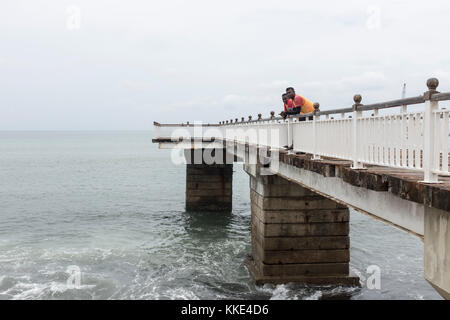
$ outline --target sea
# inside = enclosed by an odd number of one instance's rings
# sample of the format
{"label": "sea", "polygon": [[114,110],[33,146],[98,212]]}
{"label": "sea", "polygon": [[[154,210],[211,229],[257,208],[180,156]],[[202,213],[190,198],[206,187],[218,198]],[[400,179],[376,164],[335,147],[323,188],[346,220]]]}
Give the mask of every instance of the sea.
{"label": "sea", "polygon": [[360,276],[361,285],[357,287],[325,286],[308,286],[293,284],[256,286],[245,266],[243,257],[251,251],[249,179],[239,163],[234,165],[233,184],[233,209],[231,213],[186,212],[184,208],[186,172],[185,165],[173,163],[171,157],[172,150],[160,150],[151,140],[153,135],[151,131],[22,131],[0,131],[0,299],[264,299],[286,300],[351,299],[442,299],[424,279],[423,243],[419,238],[356,211],[351,211],[350,233],[351,241],[351,272]]}

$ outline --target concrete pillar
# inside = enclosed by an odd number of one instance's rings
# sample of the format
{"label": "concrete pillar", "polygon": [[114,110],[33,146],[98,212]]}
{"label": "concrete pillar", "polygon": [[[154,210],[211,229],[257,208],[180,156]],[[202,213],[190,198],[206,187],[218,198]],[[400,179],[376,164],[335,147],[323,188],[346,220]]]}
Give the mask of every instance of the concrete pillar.
{"label": "concrete pillar", "polygon": [[287,180],[275,175],[269,176],[250,175],[251,201],[251,218],[252,254],[246,258],[247,265],[257,284],[270,283],[281,283],[294,282],[307,284],[328,285],[332,284],[345,285],[359,285],[359,278],[349,276],[349,212],[348,208]]}
{"label": "concrete pillar", "polygon": [[[225,158],[225,150],[218,150],[217,152],[220,156],[217,161],[212,162],[208,161],[210,164],[205,163],[205,159],[201,155],[205,150],[200,149],[196,150],[186,150],[185,155],[187,161],[186,174],[186,211],[210,211],[231,212],[232,208],[232,183],[233,167],[232,160],[228,165],[225,160],[219,160]],[[216,151],[212,151],[213,157]],[[210,149],[207,153],[212,154]]]}
{"label": "concrete pillar", "polygon": [[448,300],[450,299],[450,214],[449,212],[426,206],[425,208],[424,223],[424,268],[425,278],[436,290],[443,297]]}

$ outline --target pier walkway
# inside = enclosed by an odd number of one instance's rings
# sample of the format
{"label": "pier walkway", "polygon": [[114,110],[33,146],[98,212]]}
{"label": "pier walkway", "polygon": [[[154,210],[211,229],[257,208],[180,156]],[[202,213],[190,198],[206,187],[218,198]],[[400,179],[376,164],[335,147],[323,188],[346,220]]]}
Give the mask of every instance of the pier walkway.
{"label": "pier walkway", "polygon": [[267,119],[261,116],[227,120],[216,124],[191,123],[181,124],[162,124],[155,122],[155,136],[153,140],[160,148],[183,149],[187,165],[186,186],[186,210],[230,211],[232,206],[232,167],[234,161],[241,161],[250,177],[252,224],[252,253],[245,259],[250,271],[258,283],[274,283],[297,282],[315,284],[334,284],[353,285],[358,283],[358,278],[349,273],[349,207],[402,229],[424,239],[425,279],[445,298],[450,299],[450,205],[449,126],[450,108],[446,109],[444,103],[450,99],[450,93],[437,92],[438,79],[428,79],[428,89],[424,94],[414,97],[366,105],[362,104],[362,97],[358,94],[354,96],[354,104],[349,108],[321,111],[317,102],[313,113],[286,118],[275,117],[273,111]]}

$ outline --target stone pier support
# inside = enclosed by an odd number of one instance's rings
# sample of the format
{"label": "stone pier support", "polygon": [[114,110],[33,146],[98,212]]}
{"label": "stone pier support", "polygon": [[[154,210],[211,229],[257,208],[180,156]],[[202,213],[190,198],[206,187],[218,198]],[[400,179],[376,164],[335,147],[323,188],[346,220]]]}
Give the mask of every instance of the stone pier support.
{"label": "stone pier support", "polygon": [[233,165],[231,159],[231,164],[227,164],[225,150],[221,150],[217,149],[211,152],[210,150],[206,152],[213,157],[217,154],[217,161],[208,161],[209,164],[205,163],[205,160],[201,154],[206,151],[201,149],[197,150],[189,150],[184,153],[187,161],[186,174],[186,211],[210,211],[231,212],[232,208],[232,185]]}
{"label": "stone pier support", "polygon": [[327,285],[333,284],[342,285],[359,285],[359,278],[349,276],[349,212],[348,208],[287,180],[275,175],[269,176],[250,175],[251,201],[251,218],[252,254],[246,258],[246,263],[257,284],[270,283],[281,283],[294,282],[306,284]]}
{"label": "stone pier support", "polygon": [[443,297],[448,300],[450,299],[450,214],[449,212],[426,206],[425,208],[424,227],[424,268],[425,278],[436,290]]}

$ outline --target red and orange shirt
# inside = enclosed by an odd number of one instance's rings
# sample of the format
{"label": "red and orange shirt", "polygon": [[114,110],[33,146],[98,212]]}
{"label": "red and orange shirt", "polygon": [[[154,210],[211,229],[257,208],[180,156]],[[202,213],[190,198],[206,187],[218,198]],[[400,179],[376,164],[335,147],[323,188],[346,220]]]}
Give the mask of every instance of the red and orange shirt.
{"label": "red and orange shirt", "polygon": [[294,107],[301,107],[301,111],[300,114],[305,114],[310,113],[314,111],[314,106],[312,102],[305,98],[297,94],[296,95],[293,102]]}
{"label": "red and orange shirt", "polygon": [[285,109],[286,112],[288,110],[294,108],[294,104],[292,100],[293,99],[289,99],[287,103],[287,104],[284,105]]}

